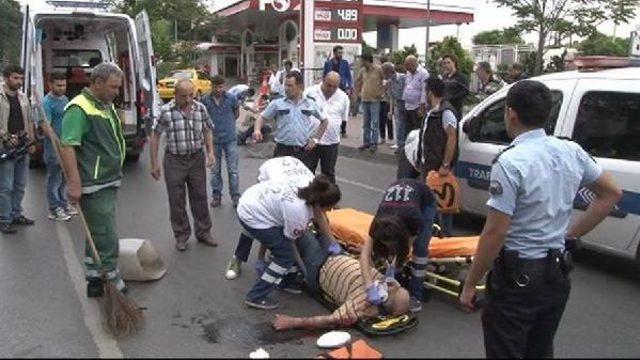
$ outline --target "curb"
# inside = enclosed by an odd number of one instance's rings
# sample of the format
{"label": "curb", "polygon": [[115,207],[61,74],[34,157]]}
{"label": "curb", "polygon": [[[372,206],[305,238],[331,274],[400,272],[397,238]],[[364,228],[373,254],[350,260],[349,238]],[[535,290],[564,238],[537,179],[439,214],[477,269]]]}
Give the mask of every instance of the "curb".
{"label": "curb", "polygon": [[341,156],[356,159],[372,162],[380,164],[391,165],[397,165],[398,161],[397,159],[397,155],[393,154],[384,153],[379,151],[373,154],[366,150],[362,151],[357,148],[344,145],[339,145],[339,150],[338,155]]}

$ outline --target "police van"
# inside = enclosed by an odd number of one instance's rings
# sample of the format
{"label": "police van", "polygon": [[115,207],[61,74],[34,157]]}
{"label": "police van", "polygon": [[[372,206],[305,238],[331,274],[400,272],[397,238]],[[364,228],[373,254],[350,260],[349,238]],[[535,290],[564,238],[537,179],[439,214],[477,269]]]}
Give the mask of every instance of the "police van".
{"label": "police van", "polygon": [[[547,134],[570,139],[580,144],[603,168],[611,173],[624,191],[621,201],[603,222],[583,239],[584,246],[603,252],[640,260],[640,67],[636,67],[636,60],[622,59],[583,58],[580,70],[545,75],[535,78],[548,86],[552,90],[553,105],[545,127]],[[512,141],[507,135],[504,123],[505,99],[509,88],[506,87],[484,100],[465,116],[461,123],[459,135],[460,153],[456,171],[462,192],[462,207],[465,212],[486,216],[492,159]],[[594,193],[583,187],[576,195],[574,202],[574,217],[582,213],[594,198]]]}
{"label": "police van", "polygon": [[37,92],[42,98],[47,91],[49,75],[56,72],[67,74],[67,96],[71,99],[89,84],[90,75],[94,67],[103,62],[114,62],[125,72],[120,94],[113,102],[122,124],[126,143],[127,158],[134,161],[138,160],[146,139],[145,122],[153,118],[158,100],[156,89],[155,69],[148,17],[144,11],[133,19],[127,15],[107,12],[100,8],[104,3],[65,1],[48,1],[52,8],[46,10],[31,11],[28,5],[24,12],[21,63],[25,71],[25,92],[33,101]]}

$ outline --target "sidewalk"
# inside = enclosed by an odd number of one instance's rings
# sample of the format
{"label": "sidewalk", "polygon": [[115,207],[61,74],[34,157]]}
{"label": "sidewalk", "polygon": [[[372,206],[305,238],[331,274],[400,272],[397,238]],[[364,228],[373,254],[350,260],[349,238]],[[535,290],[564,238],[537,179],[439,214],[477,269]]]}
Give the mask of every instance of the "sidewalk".
{"label": "sidewalk", "polygon": [[359,114],[355,117],[351,117],[347,125],[347,137],[342,137],[339,149],[339,155],[342,156],[364,160],[385,164],[397,165],[397,159],[395,153],[395,149],[390,148],[390,143],[379,145],[377,151],[372,155],[369,150],[358,150],[358,147],[363,144],[362,135],[362,114]]}

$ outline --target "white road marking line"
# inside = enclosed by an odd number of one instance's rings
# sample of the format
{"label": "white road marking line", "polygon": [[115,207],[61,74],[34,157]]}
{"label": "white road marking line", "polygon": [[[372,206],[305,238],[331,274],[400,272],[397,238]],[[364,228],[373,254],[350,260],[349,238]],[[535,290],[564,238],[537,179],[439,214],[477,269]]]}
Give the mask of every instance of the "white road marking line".
{"label": "white road marking line", "polygon": [[123,358],[123,354],[116,340],[108,333],[104,330],[101,320],[101,310],[98,302],[87,298],[86,295],[86,281],[84,277],[84,271],[82,263],[75,253],[72,238],[66,226],[60,223],[56,223],[56,232],[63,251],[63,255],[68,274],[73,284],[77,296],[81,304],[84,321],[98,349],[98,354],[99,358]]}
{"label": "white road marking line", "polygon": [[359,182],[346,179],[340,177],[336,177],[336,180],[340,182],[360,187],[374,192],[385,193],[385,190],[365,184]]}

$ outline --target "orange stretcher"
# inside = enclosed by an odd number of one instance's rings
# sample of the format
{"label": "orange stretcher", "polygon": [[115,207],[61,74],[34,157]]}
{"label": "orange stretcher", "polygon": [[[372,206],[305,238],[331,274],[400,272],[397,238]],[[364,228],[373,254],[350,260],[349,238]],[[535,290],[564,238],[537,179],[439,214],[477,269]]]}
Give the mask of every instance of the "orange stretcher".
{"label": "orange stretcher", "polygon": [[[425,280],[424,286],[440,291],[449,295],[458,297],[464,282],[468,268],[472,261],[477,247],[479,236],[441,238],[432,236],[429,246],[429,264]],[[329,223],[334,237],[349,251],[358,252],[367,237],[373,218],[370,214],[353,209],[346,208],[327,212]],[[484,291],[484,285],[478,285],[477,290]]]}

